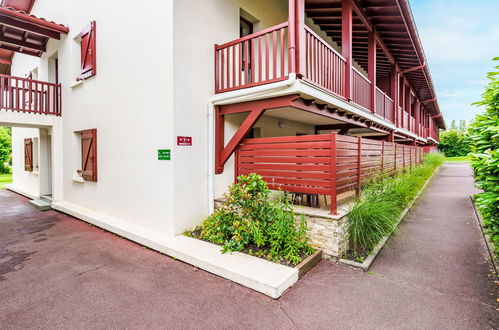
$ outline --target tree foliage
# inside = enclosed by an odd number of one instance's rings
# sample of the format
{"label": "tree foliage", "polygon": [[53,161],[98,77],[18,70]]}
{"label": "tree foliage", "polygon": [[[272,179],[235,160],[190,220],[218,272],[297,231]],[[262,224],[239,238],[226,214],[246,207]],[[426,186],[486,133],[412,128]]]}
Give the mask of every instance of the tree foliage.
{"label": "tree foliage", "polygon": [[468,134],[464,131],[451,129],[451,130],[440,132],[439,150],[443,152],[445,156],[449,157],[466,156],[470,151]]}
{"label": "tree foliage", "polygon": [[9,129],[4,127],[0,127],[0,174],[9,173],[10,173],[10,167],[5,164],[10,162],[11,158],[12,148],[11,150],[12,144],[11,137]]}
{"label": "tree foliage", "polygon": [[[496,66],[497,71],[488,73],[488,77],[490,81],[485,91],[482,95],[482,100],[474,104],[485,107],[485,112],[476,116],[474,122],[470,125],[469,132],[471,144],[472,160],[476,185],[484,191],[476,196],[476,202],[484,218],[484,226],[490,235],[495,245],[495,252],[499,255],[499,152],[498,148],[499,144],[499,65]],[[493,59],[499,62],[499,57]]]}

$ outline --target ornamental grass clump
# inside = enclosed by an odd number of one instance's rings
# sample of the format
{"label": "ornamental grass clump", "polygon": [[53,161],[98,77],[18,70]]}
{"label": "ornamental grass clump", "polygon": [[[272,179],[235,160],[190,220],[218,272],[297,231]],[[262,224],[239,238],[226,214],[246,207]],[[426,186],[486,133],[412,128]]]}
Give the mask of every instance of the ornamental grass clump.
{"label": "ornamental grass clump", "polygon": [[352,206],[348,215],[348,229],[350,249],[356,253],[365,254],[369,254],[382,238],[393,232],[403,211],[417,195],[424,184],[432,174],[436,168],[442,164],[444,159],[443,155],[434,153],[426,156],[424,164],[413,169],[407,173],[401,172],[396,175],[389,177],[377,177],[369,184],[364,187],[361,193],[357,198]]}
{"label": "ornamental grass clump", "polygon": [[187,234],[194,237],[214,243],[222,245],[222,253],[229,251],[244,251],[267,259],[272,261],[290,264],[298,264],[304,256],[311,255],[315,251],[309,246],[306,232],[307,226],[304,218],[297,224],[289,197],[285,194],[274,199],[271,198],[271,192],[261,176],[254,174],[245,175],[238,177],[238,182],[230,186],[229,193],[225,195],[226,200],[220,208],[203,222],[202,226]]}

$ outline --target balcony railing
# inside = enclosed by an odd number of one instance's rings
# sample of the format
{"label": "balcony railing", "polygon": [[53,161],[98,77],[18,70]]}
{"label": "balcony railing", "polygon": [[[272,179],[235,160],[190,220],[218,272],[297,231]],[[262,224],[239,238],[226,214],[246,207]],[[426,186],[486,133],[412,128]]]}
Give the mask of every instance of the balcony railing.
{"label": "balcony railing", "polygon": [[352,101],[357,104],[367,109],[371,109],[371,83],[361,72],[356,69],[352,67]]}
{"label": "balcony railing", "polygon": [[215,46],[215,92],[218,93],[265,84],[287,79],[289,74],[288,63],[288,42],[287,37],[288,23],[286,22],[225,44]]}
{"label": "balcony railing", "polygon": [[306,62],[304,79],[307,80],[315,85],[340,96],[345,96],[345,77],[346,61],[335,49],[325,42],[315,33],[309,27],[305,26],[305,52]]}
{"label": "balcony railing", "polygon": [[0,74],[0,109],[5,110],[28,113],[45,114],[61,116],[61,85],[35,80]]}
{"label": "balcony railing", "polygon": [[387,94],[377,87],[376,88],[376,102],[375,113],[391,122],[394,122],[394,103],[393,101]]}
{"label": "balcony railing", "polygon": [[[301,36],[303,44],[297,52],[294,47],[290,47],[291,42],[288,21],[264,30],[224,44],[215,46],[215,92],[220,93],[267,84],[288,79],[290,73],[295,72],[299,78],[341,98],[346,99],[346,74],[347,66],[345,58],[333,47],[325,41],[309,27],[305,25]],[[372,104],[372,82],[358,69],[352,66],[350,98],[352,102],[370,112],[375,113],[386,120],[396,124],[400,127],[419,135],[424,133],[412,117],[401,107],[394,104],[394,100],[379,87],[375,86],[375,105]],[[293,71],[299,66],[292,60],[294,56],[300,57],[296,62],[300,64],[299,72]]]}

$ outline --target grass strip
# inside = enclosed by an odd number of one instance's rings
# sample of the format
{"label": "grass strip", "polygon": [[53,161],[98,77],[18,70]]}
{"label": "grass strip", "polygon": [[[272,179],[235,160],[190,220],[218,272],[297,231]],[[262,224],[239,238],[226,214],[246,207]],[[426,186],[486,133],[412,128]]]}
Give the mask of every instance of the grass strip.
{"label": "grass strip", "polygon": [[370,183],[364,187],[359,197],[356,198],[348,214],[348,230],[350,249],[347,254],[359,256],[364,256],[369,255],[372,250],[382,238],[392,233],[395,229],[399,218],[402,213],[416,196],[430,176],[444,162],[444,156],[440,154],[434,153],[426,156],[423,164],[407,172],[400,172],[396,175],[387,177],[377,177]]}

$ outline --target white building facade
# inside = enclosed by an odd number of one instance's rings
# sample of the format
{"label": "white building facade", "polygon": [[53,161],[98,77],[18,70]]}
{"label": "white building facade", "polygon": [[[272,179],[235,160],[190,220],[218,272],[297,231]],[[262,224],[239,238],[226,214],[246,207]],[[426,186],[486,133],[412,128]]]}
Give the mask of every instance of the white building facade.
{"label": "white building facade", "polygon": [[[228,185],[234,182],[234,157],[232,153],[220,172],[215,167],[216,158],[217,110],[220,106],[292,95],[313,100],[320,106],[344,111],[352,124],[349,135],[379,138],[420,146],[435,145],[438,128],[443,126],[431,86],[421,92],[410,85],[420,77],[414,74],[426,68],[399,68],[383,77],[380,64],[377,75],[381,94],[390,95],[394,114],[400,108],[419,122],[420,128],[408,129],[371,111],[312,83],[305,73],[291,71],[294,28],[306,26],[324,40],[324,51],[345,53],[334,33],[328,33],[315,13],[325,9],[340,14],[340,20],[346,18],[342,7],[349,1],[331,1],[328,8],[317,1],[281,0],[150,0],[145,8],[134,1],[100,1],[30,0],[30,14],[63,24],[67,32],[60,32],[60,39],[50,38],[35,57],[21,48],[9,48],[16,54],[11,58],[10,75],[60,85],[60,115],[33,113],[5,108],[0,109],[0,125],[13,126],[13,182],[10,189],[34,199],[51,194],[53,208],[126,236],[148,245],[139,237],[160,235],[174,237],[200,224],[213,209],[213,200],[223,195]],[[287,21],[285,33],[275,49],[283,49],[282,58],[270,65],[286,67],[283,79],[255,84],[216,93],[216,81],[215,46],[269,29]],[[338,131],[334,125],[345,125],[339,118],[295,110],[290,105],[266,111],[251,127],[251,137],[312,135],[324,131]],[[225,115],[223,139],[227,145],[246,119],[247,114],[239,112]],[[241,50],[230,63],[233,69],[257,75],[256,63],[270,64],[256,60],[244,71],[247,59]],[[350,63],[352,69],[367,77],[371,62],[364,64],[354,50]],[[31,141],[31,169],[26,167],[26,141]],[[85,35],[90,27],[94,44],[85,45]],[[353,22],[365,19],[353,8]],[[236,78],[228,69],[221,73],[234,82]],[[219,59],[218,65],[229,67],[228,59]],[[272,32],[259,41],[266,43],[273,36]],[[379,38],[378,51],[387,51]],[[242,59],[239,68],[235,64],[239,55]],[[385,78],[397,83],[383,83]],[[433,94],[423,99],[422,93]],[[6,0],[4,6],[15,5]],[[20,21],[28,19],[21,14]]]}

